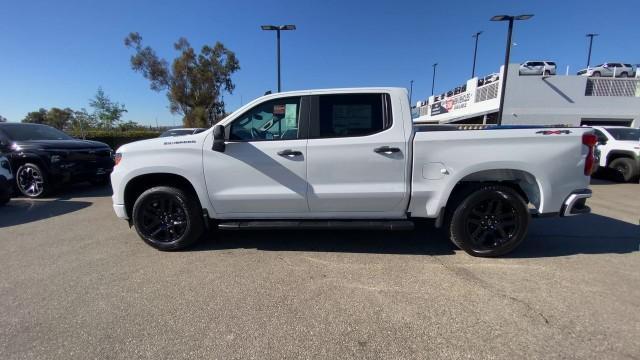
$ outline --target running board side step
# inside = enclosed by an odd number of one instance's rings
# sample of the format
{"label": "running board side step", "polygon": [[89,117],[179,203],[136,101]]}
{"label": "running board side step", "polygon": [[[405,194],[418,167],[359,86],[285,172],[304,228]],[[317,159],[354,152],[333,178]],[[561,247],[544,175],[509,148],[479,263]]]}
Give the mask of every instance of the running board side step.
{"label": "running board side step", "polygon": [[257,220],[255,221],[222,221],[218,223],[218,228],[224,230],[266,230],[289,229],[316,230],[410,230],[414,230],[414,222],[407,220],[381,220],[377,221],[373,220]]}

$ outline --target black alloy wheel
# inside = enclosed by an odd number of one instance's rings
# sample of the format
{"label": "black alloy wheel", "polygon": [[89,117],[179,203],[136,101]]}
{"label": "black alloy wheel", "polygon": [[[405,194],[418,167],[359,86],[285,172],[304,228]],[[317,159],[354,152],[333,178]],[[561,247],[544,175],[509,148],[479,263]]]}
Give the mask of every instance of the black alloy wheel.
{"label": "black alloy wheel", "polygon": [[528,207],[520,195],[511,187],[494,185],[482,187],[473,192],[461,201],[451,216],[450,229],[450,236],[455,245],[474,256],[491,257],[505,254],[516,248],[524,239],[526,235],[530,217]]}
{"label": "black alloy wheel", "polygon": [[135,202],[133,210],[133,222],[140,237],[150,245],[160,250],[177,250],[185,248],[198,240],[203,232],[203,224],[202,213],[196,200],[182,190],[172,187],[158,186],[150,189],[142,193]]}
{"label": "black alloy wheel", "polygon": [[640,170],[636,164],[635,160],[628,158],[618,158],[611,161],[610,167],[615,171],[616,177],[619,181],[626,182],[632,182],[636,180],[640,172]]}
{"label": "black alloy wheel", "polygon": [[481,201],[475,204],[466,219],[465,229],[472,243],[479,248],[486,249],[494,249],[511,241],[519,231],[517,219],[518,215],[514,207],[503,199],[496,197]]}
{"label": "black alloy wheel", "polygon": [[146,236],[160,242],[171,242],[177,240],[184,234],[188,224],[185,210],[179,202],[172,196],[163,194],[159,194],[147,199],[144,204],[139,222],[140,226],[140,231]]}
{"label": "black alloy wheel", "polygon": [[35,164],[28,163],[19,167],[16,173],[16,184],[20,192],[25,196],[31,198],[35,198],[43,196],[45,194],[46,186],[46,180],[43,171]]}

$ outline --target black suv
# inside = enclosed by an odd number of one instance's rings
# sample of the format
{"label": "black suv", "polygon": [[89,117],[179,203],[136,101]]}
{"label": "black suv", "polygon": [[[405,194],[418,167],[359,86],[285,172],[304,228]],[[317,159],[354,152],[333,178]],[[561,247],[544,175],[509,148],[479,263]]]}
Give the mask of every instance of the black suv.
{"label": "black suv", "polygon": [[76,139],[61,131],[47,125],[15,123],[1,123],[0,128],[0,152],[4,152],[11,164],[16,182],[17,189],[25,196],[34,198],[43,196],[58,185],[64,183],[82,181],[89,181],[95,184],[106,183],[114,165],[112,149],[106,144],[94,141]]}

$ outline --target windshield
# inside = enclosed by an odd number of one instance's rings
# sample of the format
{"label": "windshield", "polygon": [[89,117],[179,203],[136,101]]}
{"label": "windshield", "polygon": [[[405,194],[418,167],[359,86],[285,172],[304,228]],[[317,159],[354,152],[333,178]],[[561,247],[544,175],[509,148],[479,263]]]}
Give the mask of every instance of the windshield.
{"label": "windshield", "polygon": [[605,128],[616,140],[625,141],[640,141],[640,129],[634,128]]}
{"label": "windshield", "polygon": [[73,138],[65,133],[52,127],[44,125],[11,124],[0,128],[12,141],[44,140],[72,140]]}
{"label": "windshield", "polygon": [[192,134],[195,131],[191,129],[171,129],[173,130],[168,130],[161,134],[160,137],[180,136]]}

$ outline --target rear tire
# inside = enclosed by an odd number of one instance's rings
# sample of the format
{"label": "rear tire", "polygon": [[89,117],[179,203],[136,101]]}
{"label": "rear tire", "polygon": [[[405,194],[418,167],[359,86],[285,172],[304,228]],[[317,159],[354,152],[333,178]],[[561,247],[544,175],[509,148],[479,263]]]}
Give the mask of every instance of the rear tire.
{"label": "rear tire", "polygon": [[203,233],[204,227],[201,207],[197,199],[178,188],[163,186],[158,186],[147,190],[140,195],[134,205],[132,213],[133,224],[138,234],[146,243],[159,250],[166,251],[180,250],[188,247],[198,241]]}
{"label": "rear tire", "polygon": [[601,75],[601,73],[597,71],[592,73],[592,77],[600,77]]}
{"label": "rear tire", "polygon": [[627,78],[628,76],[629,75],[625,72],[623,72],[618,76],[622,78]]}
{"label": "rear tire", "polygon": [[545,76],[550,76],[551,74],[549,70],[545,70],[543,74]]}
{"label": "rear tire", "polygon": [[516,191],[506,186],[493,185],[482,187],[465,197],[455,208],[449,224],[449,234],[452,242],[470,255],[480,257],[494,257],[506,254],[515,249],[526,237],[530,216],[526,203]]}
{"label": "rear tire", "polygon": [[621,181],[626,182],[631,182],[637,179],[640,169],[639,170],[636,163],[633,159],[627,158],[617,158],[610,163],[609,167],[614,170],[617,176]]}

